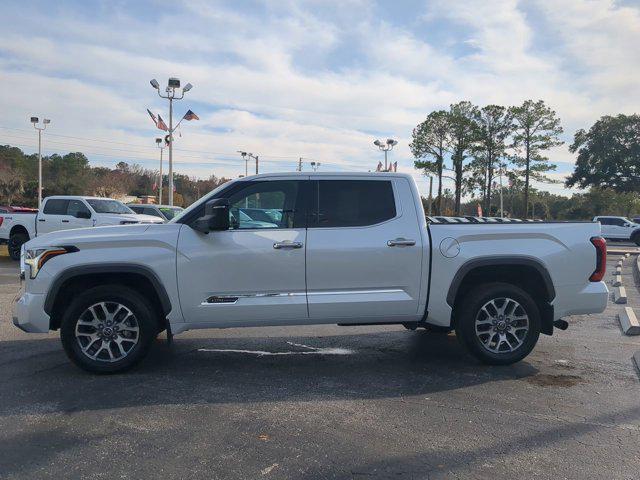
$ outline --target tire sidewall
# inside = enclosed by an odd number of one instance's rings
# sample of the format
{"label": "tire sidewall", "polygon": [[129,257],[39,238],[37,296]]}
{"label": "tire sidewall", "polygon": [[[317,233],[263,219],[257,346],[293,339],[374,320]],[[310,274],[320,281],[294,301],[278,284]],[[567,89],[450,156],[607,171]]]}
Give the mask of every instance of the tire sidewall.
{"label": "tire sidewall", "polygon": [[[158,330],[152,309],[146,300],[134,290],[126,287],[115,285],[106,285],[92,288],[83,292],[74,299],[64,313],[61,323],[60,331],[61,339],[65,352],[74,364],[89,372],[105,374],[123,372],[133,367],[145,357]],[[75,328],[80,316],[89,306],[103,301],[108,302],[118,302],[129,308],[136,317],[139,327],[139,341],[124,359],[111,363],[93,360],[88,357],[83,353],[75,335]]]}
{"label": "tire sidewall", "polygon": [[[496,365],[505,365],[514,363],[523,359],[532,351],[538,340],[541,327],[541,321],[538,307],[530,295],[520,288],[516,286],[504,283],[493,283],[477,287],[472,291],[462,307],[456,325],[456,333],[458,337],[474,356],[485,363]],[[529,317],[529,330],[522,345],[516,351],[507,353],[494,353],[487,350],[482,344],[475,331],[475,318],[481,307],[491,300],[506,297],[512,298],[520,304]]]}
{"label": "tire sidewall", "polygon": [[14,260],[20,260],[20,250],[21,246],[29,240],[28,235],[22,233],[18,233],[11,236],[8,242],[8,249],[10,257]]}

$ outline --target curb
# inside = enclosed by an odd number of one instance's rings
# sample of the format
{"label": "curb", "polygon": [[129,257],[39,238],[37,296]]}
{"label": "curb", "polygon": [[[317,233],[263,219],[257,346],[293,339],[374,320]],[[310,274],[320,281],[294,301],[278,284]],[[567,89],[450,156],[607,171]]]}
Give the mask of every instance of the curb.
{"label": "curb", "polygon": [[625,307],[622,313],[618,316],[620,324],[625,335],[640,335],[640,323],[637,318],[634,311],[631,307]]}
{"label": "curb", "polygon": [[627,302],[627,296],[626,292],[625,287],[621,286],[617,287],[614,291],[614,302],[617,304],[626,304]]}
{"label": "curb", "polygon": [[612,284],[614,287],[618,287],[622,286],[622,279],[621,275],[616,275]]}

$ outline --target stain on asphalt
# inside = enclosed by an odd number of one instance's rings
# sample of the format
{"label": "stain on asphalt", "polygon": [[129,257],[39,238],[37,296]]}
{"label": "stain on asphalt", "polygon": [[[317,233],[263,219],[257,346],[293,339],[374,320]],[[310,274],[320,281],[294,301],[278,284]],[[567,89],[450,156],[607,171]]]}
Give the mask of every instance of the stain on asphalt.
{"label": "stain on asphalt", "polygon": [[577,375],[555,374],[556,375],[548,374],[537,374],[532,376],[526,377],[526,381],[532,384],[543,387],[571,387],[584,382],[583,378]]}

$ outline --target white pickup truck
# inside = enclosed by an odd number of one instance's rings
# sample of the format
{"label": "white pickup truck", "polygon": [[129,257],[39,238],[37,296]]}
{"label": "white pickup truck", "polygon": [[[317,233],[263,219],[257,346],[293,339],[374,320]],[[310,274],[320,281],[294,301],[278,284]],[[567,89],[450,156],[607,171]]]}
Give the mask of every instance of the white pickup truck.
{"label": "white pickup truck", "polygon": [[640,246],[640,225],[625,217],[619,216],[596,216],[592,221],[601,223],[601,234],[605,239],[618,240],[624,240],[631,241]]}
{"label": "white pickup truck", "polygon": [[56,231],[99,226],[132,224],[139,223],[162,223],[163,219],[147,215],[139,215],[119,201],[107,198],[79,196],[52,196],[44,199],[41,211],[35,214],[31,213],[14,213],[0,214],[0,243],[7,243],[10,256],[15,260],[19,260],[21,245],[39,235]]}
{"label": "white pickup truck", "polygon": [[[566,329],[565,316],[604,311],[609,295],[604,281],[606,248],[598,223],[427,224],[416,185],[409,175],[390,173],[335,174],[321,173],[262,174],[225,183],[166,224],[95,228],[53,233],[25,243],[21,262],[24,287],[15,304],[14,324],[28,333],[60,330],[63,347],[71,360],[88,371],[104,373],[125,370],[143,359],[158,333],[166,329],[169,336],[191,329],[259,326],[325,324],[358,325],[397,324],[412,329],[419,327],[455,332],[467,349],[483,362],[506,365],[523,359],[534,348],[540,333],[551,335],[555,327]],[[239,212],[268,212],[272,222],[261,222]]]}

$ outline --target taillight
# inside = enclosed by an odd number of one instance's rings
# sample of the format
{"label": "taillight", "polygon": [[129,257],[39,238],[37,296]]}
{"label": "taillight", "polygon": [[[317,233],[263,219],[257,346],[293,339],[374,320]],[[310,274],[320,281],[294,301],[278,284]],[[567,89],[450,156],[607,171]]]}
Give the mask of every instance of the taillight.
{"label": "taillight", "polygon": [[5,218],[0,216],[0,226],[2,226],[2,224],[4,219]]}
{"label": "taillight", "polygon": [[596,269],[588,279],[592,282],[598,282],[602,280],[606,272],[606,242],[604,238],[600,237],[592,237],[590,240],[596,249]]}

